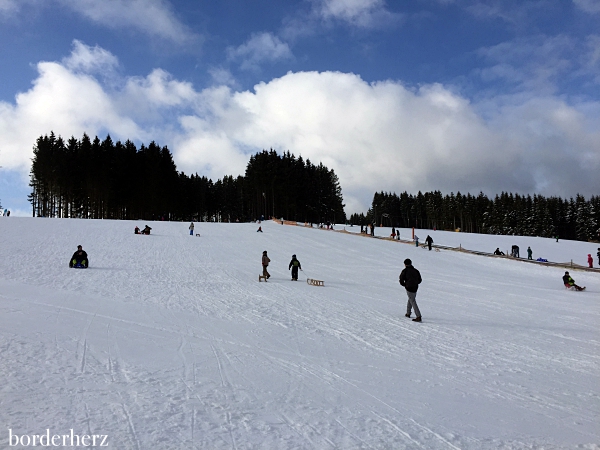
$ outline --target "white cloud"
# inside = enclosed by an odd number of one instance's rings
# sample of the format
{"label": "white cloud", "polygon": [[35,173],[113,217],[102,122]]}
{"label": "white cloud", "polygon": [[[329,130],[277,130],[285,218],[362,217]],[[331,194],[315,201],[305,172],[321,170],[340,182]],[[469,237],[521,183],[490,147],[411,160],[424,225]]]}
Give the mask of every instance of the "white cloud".
{"label": "white cloud", "polygon": [[63,60],[63,64],[70,70],[76,72],[85,72],[89,73],[110,71],[118,66],[118,59],[112,54],[106,50],[98,46],[92,47],[86,45],[78,40],[74,40],[72,53],[68,57]]}
{"label": "white cloud", "polygon": [[178,169],[190,173],[197,172],[215,180],[224,176],[243,174],[250,154],[265,149],[289,150],[316,163],[321,162],[338,173],[349,213],[365,211],[375,191],[417,192],[431,190],[496,193],[502,191],[570,196],[578,192],[588,195],[600,193],[600,102],[572,104],[551,95],[493,98],[475,105],[440,84],[424,85],[417,89],[410,89],[395,81],[368,83],[355,74],[332,72],[308,72],[292,73],[257,85],[253,91],[238,92],[226,86],[217,86],[198,91],[190,84],[175,79],[162,69],[155,69],[148,76],[125,78],[116,90],[104,86],[97,75],[84,72],[84,68],[109,71],[114,64],[113,56],[98,49],[75,44],[73,54],[61,62],[42,62],[38,64],[38,76],[30,90],[18,95],[14,104],[0,103],[0,165],[28,174],[32,147],[37,137],[51,131],[66,137],[110,132],[114,139],[154,140],[172,150]]}
{"label": "white cloud", "polygon": [[228,59],[232,61],[241,61],[241,68],[245,70],[257,70],[261,64],[267,62],[271,63],[281,60],[291,59],[293,56],[288,44],[282,41],[276,36],[268,32],[258,33],[252,35],[247,42],[236,48],[230,47],[227,50]]}
{"label": "white cloud", "polygon": [[593,14],[600,13],[600,0],[573,0],[573,3],[582,10]]}
{"label": "white cloud", "polygon": [[98,23],[111,28],[124,28],[131,27],[147,34],[180,43],[188,42],[195,38],[194,33],[178,19],[169,3],[165,0],[57,0],[63,5]]}
{"label": "white cloud", "polygon": [[384,0],[312,0],[314,4],[314,9],[318,16],[325,20],[329,20],[333,19],[346,22],[354,26],[366,28],[375,27],[386,25],[392,21],[399,19],[400,15],[389,12],[386,8]]}

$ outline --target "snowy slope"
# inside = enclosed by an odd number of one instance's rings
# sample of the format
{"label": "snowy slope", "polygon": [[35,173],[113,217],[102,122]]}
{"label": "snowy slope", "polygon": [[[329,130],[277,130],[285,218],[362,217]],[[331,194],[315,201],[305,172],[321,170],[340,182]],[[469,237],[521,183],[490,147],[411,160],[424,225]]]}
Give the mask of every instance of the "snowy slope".
{"label": "snowy slope", "polygon": [[[10,448],[9,436],[54,435],[106,435],[111,449],[516,449],[600,448],[600,300],[600,275],[572,270],[576,282],[588,288],[582,293],[564,291],[561,278],[564,270],[449,251],[430,252],[413,246],[354,235],[264,222],[260,234],[256,224],[195,224],[200,237],[188,236],[188,223],[152,222],[153,236],[134,236],[133,227],[140,222],[11,218],[0,219],[0,448]],[[523,255],[530,244],[536,257],[547,251],[550,260],[567,261],[595,249],[592,244],[515,237]],[[397,279],[408,256],[425,279],[417,296],[424,322],[419,324],[404,318],[406,296]],[[505,237],[434,232],[436,243],[452,245],[451,239],[460,238],[463,246],[493,251]],[[289,281],[288,263],[295,252],[305,269],[299,275],[325,280],[324,288]],[[68,269],[67,262],[79,243],[91,256],[89,270]],[[267,284],[257,282],[262,250],[269,251],[271,279]]]}

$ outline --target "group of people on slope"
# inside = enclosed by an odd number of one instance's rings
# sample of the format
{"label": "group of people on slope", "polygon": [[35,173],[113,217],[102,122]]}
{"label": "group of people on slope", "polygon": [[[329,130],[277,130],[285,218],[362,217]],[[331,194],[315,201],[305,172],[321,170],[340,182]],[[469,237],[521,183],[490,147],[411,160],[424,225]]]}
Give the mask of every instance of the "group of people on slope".
{"label": "group of people on slope", "polygon": [[150,235],[152,228],[147,225],[146,224],[144,229],[140,231],[140,229],[137,225],[134,229],[134,234],[137,234]]}
{"label": "group of people on slope", "polygon": [[[295,254],[294,254],[289,264],[288,269],[289,271],[291,268],[291,276],[292,281],[298,281],[298,270],[302,270],[300,262],[297,258]],[[265,250],[262,255],[262,261],[263,275],[266,281],[270,276],[267,268],[271,260],[270,259],[267,254],[267,251]]]}

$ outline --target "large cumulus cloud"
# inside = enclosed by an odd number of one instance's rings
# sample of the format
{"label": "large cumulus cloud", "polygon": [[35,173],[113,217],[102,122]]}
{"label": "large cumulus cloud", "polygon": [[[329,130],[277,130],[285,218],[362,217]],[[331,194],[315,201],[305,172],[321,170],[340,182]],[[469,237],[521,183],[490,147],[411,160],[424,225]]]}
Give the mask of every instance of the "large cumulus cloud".
{"label": "large cumulus cloud", "polygon": [[0,102],[0,164],[27,174],[29,168],[32,146],[38,136],[52,130],[66,137],[109,132],[115,139],[155,140],[173,151],[179,170],[201,173],[214,179],[243,173],[250,154],[265,149],[287,150],[334,169],[339,176],[349,213],[365,211],[375,190],[415,192],[430,190],[496,193],[502,191],[570,196],[578,192],[588,195],[600,192],[597,174],[600,166],[600,104],[593,102],[570,103],[552,95],[538,96],[489,98],[475,104],[445,86],[436,83],[412,88],[393,80],[368,83],[355,74],[334,72],[295,72],[257,85],[250,91],[236,91],[226,86],[197,89],[189,83],[177,80],[164,70],[156,69],[147,75],[117,79],[113,69],[118,62],[106,51],[75,42],[72,54],[63,61],[38,63],[38,75],[31,89],[17,96],[14,104]]}

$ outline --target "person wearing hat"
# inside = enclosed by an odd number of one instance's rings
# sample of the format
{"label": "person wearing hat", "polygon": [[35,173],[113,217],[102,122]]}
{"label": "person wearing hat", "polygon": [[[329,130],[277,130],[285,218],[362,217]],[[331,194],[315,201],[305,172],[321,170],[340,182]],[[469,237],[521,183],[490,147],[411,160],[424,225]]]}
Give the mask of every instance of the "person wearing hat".
{"label": "person wearing hat", "polygon": [[587,257],[589,268],[593,268],[593,259],[591,255],[592,254],[588,254],[588,259]]}
{"label": "person wearing hat", "polygon": [[70,268],[76,267],[80,267],[87,268],[89,263],[87,253],[83,250],[81,245],[77,245],[77,251],[73,255],[70,260],[69,265]]}
{"label": "person wearing hat", "polygon": [[411,311],[413,308],[417,318],[412,321],[418,322],[422,322],[421,314],[416,301],[416,295],[418,288],[418,286],[422,281],[420,273],[416,268],[414,268],[410,259],[405,259],[404,263],[405,267],[402,271],[399,277],[399,282],[405,289],[408,297],[406,317],[411,317]]}
{"label": "person wearing hat", "polygon": [[566,288],[573,288],[578,291],[581,291],[585,289],[585,287],[581,287],[575,284],[574,280],[571,278],[568,271],[565,271],[565,275],[563,277],[563,281]]}
{"label": "person wearing hat", "polygon": [[267,270],[268,265],[270,261],[270,259],[267,255],[267,251],[265,250],[262,255],[262,259],[263,275],[265,278],[266,279],[270,278],[270,275]]}
{"label": "person wearing hat", "polygon": [[297,282],[298,278],[298,269],[302,270],[301,265],[295,254],[293,256],[292,254],[292,259],[289,264],[288,270],[292,269],[292,280]]}

